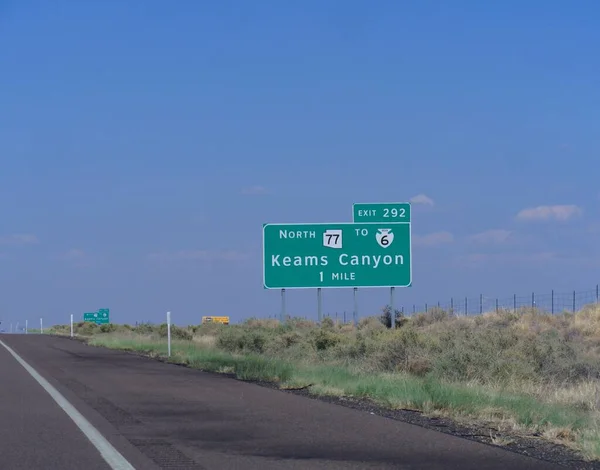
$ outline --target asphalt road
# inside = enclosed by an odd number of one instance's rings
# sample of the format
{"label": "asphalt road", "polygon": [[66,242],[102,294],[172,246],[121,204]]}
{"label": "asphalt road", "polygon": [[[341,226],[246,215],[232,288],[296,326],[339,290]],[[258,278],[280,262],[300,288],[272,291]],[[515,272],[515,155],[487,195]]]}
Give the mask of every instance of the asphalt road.
{"label": "asphalt road", "polygon": [[[0,469],[95,470],[126,467],[110,466],[102,455],[118,454],[134,468],[140,470],[165,469],[255,470],[322,469],[504,469],[559,469],[566,468],[493,447],[343,407],[238,381],[107,349],[91,347],[71,339],[37,335],[0,335],[0,340],[36,371],[76,409],[90,426],[81,428],[17,359],[0,343]],[[98,450],[84,432],[98,431],[108,443]]]}

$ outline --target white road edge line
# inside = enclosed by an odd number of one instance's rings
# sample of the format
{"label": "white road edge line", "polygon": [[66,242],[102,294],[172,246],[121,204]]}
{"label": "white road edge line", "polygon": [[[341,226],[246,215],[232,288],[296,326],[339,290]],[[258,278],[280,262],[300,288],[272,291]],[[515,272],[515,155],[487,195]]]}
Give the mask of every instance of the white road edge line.
{"label": "white road edge line", "polygon": [[100,453],[103,458],[112,470],[136,470],[102,435],[66,398],[13,350],[0,340],[0,345],[4,347],[28,372],[54,400],[72,420]]}

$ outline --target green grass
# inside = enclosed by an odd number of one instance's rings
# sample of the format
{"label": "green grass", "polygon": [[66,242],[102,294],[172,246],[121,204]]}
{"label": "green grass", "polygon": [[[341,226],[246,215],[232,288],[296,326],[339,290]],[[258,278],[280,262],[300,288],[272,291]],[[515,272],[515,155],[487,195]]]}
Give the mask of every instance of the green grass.
{"label": "green grass", "polygon": [[127,337],[106,334],[93,337],[87,342],[91,345],[138,352],[160,357],[175,363],[187,365],[194,368],[206,371],[222,373],[231,373],[241,380],[253,380],[269,382],[285,382],[291,379],[294,369],[293,365],[283,361],[254,354],[236,355],[222,351],[200,348],[190,342],[180,341],[172,341],[172,358],[167,358],[168,350],[166,341],[133,336]]}

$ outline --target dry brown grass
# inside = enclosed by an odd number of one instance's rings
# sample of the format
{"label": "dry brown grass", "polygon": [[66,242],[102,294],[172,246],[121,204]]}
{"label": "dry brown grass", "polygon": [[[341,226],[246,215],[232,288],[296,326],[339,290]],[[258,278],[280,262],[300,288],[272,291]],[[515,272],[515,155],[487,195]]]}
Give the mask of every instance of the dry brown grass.
{"label": "dry brown grass", "polygon": [[217,341],[217,337],[212,335],[194,335],[193,337],[193,341],[198,344],[202,347],[210,348],[215,347]]}

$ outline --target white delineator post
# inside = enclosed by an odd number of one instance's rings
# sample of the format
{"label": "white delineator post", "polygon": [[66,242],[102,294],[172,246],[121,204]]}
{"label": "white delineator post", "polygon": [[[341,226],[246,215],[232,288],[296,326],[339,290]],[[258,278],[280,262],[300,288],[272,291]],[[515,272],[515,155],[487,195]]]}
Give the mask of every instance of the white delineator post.
{"label": "white delineator post", "polygon": [[28,320],[26,320],[25,327],[25,334],[28,334]]}
{"label": "white delineator post", "polygon": [[40,318],[40,334],[43,334],[43,320],[44,319]]}
{"label": "white delineator post", "polygon": [[70,317],[70,337],[73,338],[74,334],[73,316],[73,314],[71,314]]}
{"label": "white delineator post", "polygon": [[168,357],[172,356],[171,355],[171,312],[167,312],[167,331],[168,351]]}

